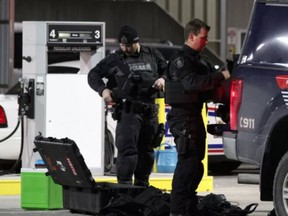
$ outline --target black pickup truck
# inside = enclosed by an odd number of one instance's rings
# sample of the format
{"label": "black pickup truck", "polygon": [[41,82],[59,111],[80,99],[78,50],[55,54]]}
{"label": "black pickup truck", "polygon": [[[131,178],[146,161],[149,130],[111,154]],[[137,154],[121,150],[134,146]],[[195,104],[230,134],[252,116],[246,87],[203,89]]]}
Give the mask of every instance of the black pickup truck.
{"label": "black pickup truck", "polygon": [[223,144],[226,157],[243,162],[258,165],[260,168],[260,199],[264,201],[273,201],[276,212],[278,216],[288,216],[288,0],[255,0],[242,50],[237,62],[234,66],[230,91],[230,130],[223,132]]}

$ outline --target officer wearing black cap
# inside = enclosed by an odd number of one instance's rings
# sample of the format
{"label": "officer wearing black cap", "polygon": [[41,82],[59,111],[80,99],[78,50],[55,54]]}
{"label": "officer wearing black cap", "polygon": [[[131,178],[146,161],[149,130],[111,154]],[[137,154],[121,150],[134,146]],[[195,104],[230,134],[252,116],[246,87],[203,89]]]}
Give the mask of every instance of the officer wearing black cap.
{"label": "officer wearing black cap", "polygon": [[120,31],[119,33],[118,40],[119,38],[119,43],[125,44],[128,45],[130,44],[131,46],[134,42],[135,43],[139,42],[139,37],[135,29],[129,26],[123,26]]}
{"label": "officer wearing black cap", "polygon": [[131,184],[134,175],[134,185],[145,186],[149,186],[149,177],[152,171],[154,160],[154,149],[159,143],[154,142],[157,135],[158,123],[158,107],[155,103],[155,99],[164,88],[165,81],[164,74],[167,64],[165,59],[159,51],[153,48],[139,44],[139,37],[136,30],[130,26],[126,25],[121,28],[118,37],[118,41],[121,48],[114,53],[111,53],[98,63],[88,74],[88,82],[91,88],[95,90],[103,98],[106,103],[112,103],[115,108],[113,115],[117,121],[116,134],[116,145],[118,152],[116,167],[116,171],[118,183]]}

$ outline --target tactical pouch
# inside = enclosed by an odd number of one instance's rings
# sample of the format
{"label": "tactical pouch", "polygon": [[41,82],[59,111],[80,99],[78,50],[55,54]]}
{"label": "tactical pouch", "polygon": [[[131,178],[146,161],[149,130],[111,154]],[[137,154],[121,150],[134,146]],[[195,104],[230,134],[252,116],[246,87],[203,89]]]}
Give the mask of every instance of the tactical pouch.
{"label": "tactical pouch", "polygon": [[123,86],[122,90],[124,94],[130,97],[136,97],[138,93],[139,89],[139,83],[141,82],[141,78],[140,75],[130,73],[126,81]]}
{"label": "tactical pouch", "polygon": [[152,147],[155,148],[159,147],[162,141],[165,134],[165,128],[163,123],[160,123],[158,126],[157,132],[154,137],[151,144]]}
{"label": "tactical pouch", "polygon": [[142,102],[136,101],[138,102],[132,102],[130,106],[131,107],[131,111],[134,113],[140,114],[144,114],[146,116],[150,118],[151,117],[155,117],[158,113],[159,105],[155,104],[144,103]]}
{"label": "tactical pouch", "polygon": [[177,137],[176,148],[179,155],[184,154],[187,152],[189,145],[190,137],[186,130],[183,130],[181,131],[175,128],[171,128],[170,130],[174,137],[176,136]]}
{"label": "tactical pouch", "polygon": [[120,103],[121,102],[117,103],[114,105],[113,104],[112,111],[111,115],[113,119],[118,121],[119,119],[120,121],[121,116],[121,112],[123,108],[123,106],[122,102]]}
{"label": "tactical pouch", "polygon": [[189,136],[188,136],[184,134],[180,136],[179,135],[178,140],[176,146],[178,154],[181,155],[182,153],[182,155],[187,153],[187,150],[189,146],[189,140],[190,140]]}
{"label": "tactical pouch", "polygon": [[179,81],[170,81],[165,83],[165,103],[168,104],[176,104],[187,103],[187,102],[191,103],[198,102],[198,94],[194,92],[187,92],[183,87],[182,83]]}

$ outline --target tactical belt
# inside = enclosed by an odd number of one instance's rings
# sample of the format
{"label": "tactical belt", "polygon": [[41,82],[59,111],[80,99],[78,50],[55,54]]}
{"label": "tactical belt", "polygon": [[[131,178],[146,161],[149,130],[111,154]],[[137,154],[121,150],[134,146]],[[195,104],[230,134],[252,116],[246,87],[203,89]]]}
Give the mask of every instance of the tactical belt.
{"label": "tactical belt", "polygon": [[158,112],[158,109],[159,105],[150,103],[146,103],[138,101],[133,102],[129,101],[125,101],[124,105],[124,109],[129,112],[137,113],[142,114],[150,114],[156,112]]}

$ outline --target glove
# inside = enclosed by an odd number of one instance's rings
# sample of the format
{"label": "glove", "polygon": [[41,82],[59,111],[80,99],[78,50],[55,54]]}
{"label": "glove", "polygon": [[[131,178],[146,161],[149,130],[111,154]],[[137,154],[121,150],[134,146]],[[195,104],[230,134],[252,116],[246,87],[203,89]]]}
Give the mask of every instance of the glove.
{"label": "glove", "polygon": [[222,73],[225,78],[225,80],[229,79],[230,77],[230,72],[228,70],[224,70],[223,72],[222,70]]}
{"label": "glove", "polygon": [[105,103],[108,103],[106,104],[111,103],[113,102],[113,100],[111,94],[112,93],[111,90],[106,88],[106,90],[105,88],[102,92],[102,98],[104,99]]}
{"label": "glove", "polygon": [[163,91],[165,87],[165,82],[164,78],[160,78],[156,80],[152,87],[158,90],[162,90]]}

